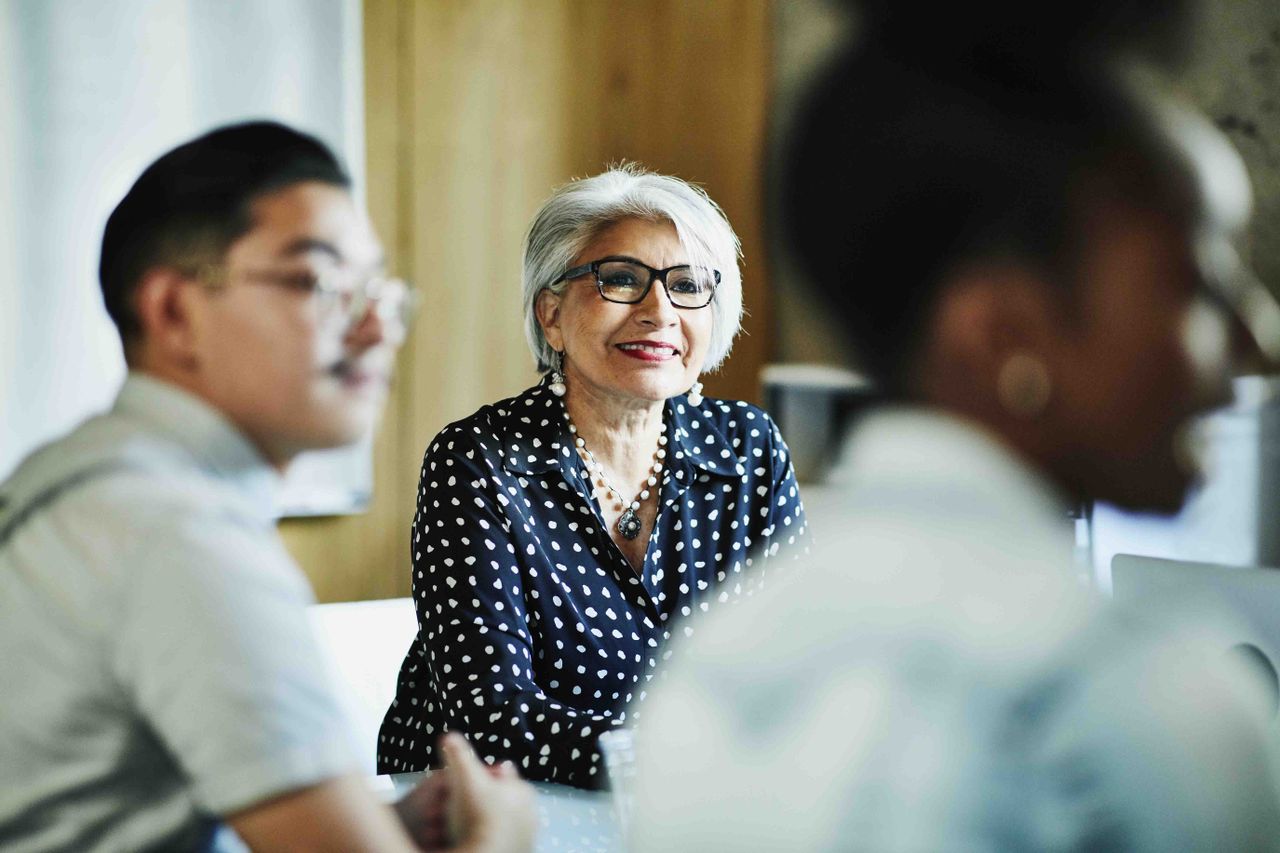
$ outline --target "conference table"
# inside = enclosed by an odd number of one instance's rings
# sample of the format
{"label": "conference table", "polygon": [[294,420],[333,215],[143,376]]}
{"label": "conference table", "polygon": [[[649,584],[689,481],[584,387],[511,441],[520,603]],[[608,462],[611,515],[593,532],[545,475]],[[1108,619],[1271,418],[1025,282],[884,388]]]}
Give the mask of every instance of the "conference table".
{"label": "conference table", "polygon": [[[611,853],[625,849],[611,794],[607,792],[586,791],[566,786],[547,783],[533,783],[536,790],[539,825],[535,846],[535,851],[582,851],[586,853]],[[390,779],[398,795],[403,795],[427,774],[419,772],[390,775]]]}

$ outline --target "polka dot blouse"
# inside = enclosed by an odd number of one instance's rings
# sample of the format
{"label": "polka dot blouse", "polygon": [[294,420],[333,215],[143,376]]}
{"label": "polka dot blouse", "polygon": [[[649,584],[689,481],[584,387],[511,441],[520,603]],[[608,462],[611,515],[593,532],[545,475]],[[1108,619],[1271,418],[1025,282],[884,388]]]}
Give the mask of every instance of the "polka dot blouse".
{"label": "polka dot blouse", "polygon": [[385,717],[379,737],[378,771],[391,774],[435,766],[434,743],[447,729],[464,731],[486,761],[512,759],[526,777],[591,788],[606,784],[596,738],[634,713],[674,631],[693,634],[696,615],[759,590],[779,559],[792,560],[808,548],[806,523],[786,446],[768,414],[746,403],[706,399],[696,408],[683,395],[668,401],[664,415],[669,443],[658,514],[641,571],[634,570],[606,532],[585,467],[569,441],[561,402],[543,384],[444,428],[425,453],[412,536],[413,590],[420,628],[401,669],[396,697]]}

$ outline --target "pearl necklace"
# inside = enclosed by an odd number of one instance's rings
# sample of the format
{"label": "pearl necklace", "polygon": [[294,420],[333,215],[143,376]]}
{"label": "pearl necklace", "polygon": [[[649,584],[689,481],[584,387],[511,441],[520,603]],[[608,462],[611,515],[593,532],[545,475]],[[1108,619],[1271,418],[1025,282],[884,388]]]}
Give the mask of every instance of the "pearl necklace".
{"label": "pearl necklace", "polygon": [[621,492],[610,483],[605,475],[603,466],[586,446],[584,439],[579,435],[576,427],[570,418],[566,406],[564,410],[564,415],[570,433],[574,440],[575,448],[591,473],[598,479],[598,484],[604,487],[624,509],[616,525],[618,532],[628,541],[634,540],[639,534],[642,528],[642,523],[637,512],[642,502],[650,497],[650,489],[658,484],[658,477],[663,474],[666,454],[665,445],[669,442],[665,433],[659,435],[651,471],[636,497],[630,501],[624,499]]}

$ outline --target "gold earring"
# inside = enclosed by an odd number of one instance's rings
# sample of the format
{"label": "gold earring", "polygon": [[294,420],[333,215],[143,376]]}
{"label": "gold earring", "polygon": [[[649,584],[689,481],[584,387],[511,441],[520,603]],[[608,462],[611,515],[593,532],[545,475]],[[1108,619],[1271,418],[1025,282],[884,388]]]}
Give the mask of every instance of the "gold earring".
{"label": "gold earring", "polygon": [[1052,384],[1048,370],[1043,361],[1029,353],[1019,352],[1009,357],[1001,367],[997,375],[996,388],[999,401],[1008,413],[1020,419],[1029,420],[1040,416],[1047,407],[1051,396]]}

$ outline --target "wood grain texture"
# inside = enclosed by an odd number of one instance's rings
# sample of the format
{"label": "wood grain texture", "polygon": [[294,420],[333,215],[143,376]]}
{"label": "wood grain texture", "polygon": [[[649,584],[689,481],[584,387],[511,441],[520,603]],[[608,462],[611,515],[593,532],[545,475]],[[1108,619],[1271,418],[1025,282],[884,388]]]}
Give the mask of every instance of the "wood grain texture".
{"label": "wood grain texture", "polygon": [[764,251],[762,170],[769,89],[769,10],[767,0],[529,0],[365,0],[368,203],[396,271],[414,281],[425,296],[418,319],[399,361],[399,374],[376,446],[374,504],[364,516],[282,523],[287,544],[310,577],[322,602],[408,594],[410,569],[409,530],[422,452],[436,431],[487,403],[516,393],[537,379],[522,331],[520,280],[521,247],[529,219],[553,187],[625,159],[700,183],[723,207],[744,242],[745,331],[724,369],[705,380],[710,394],[757,400],[759,370],[770,354]]}

